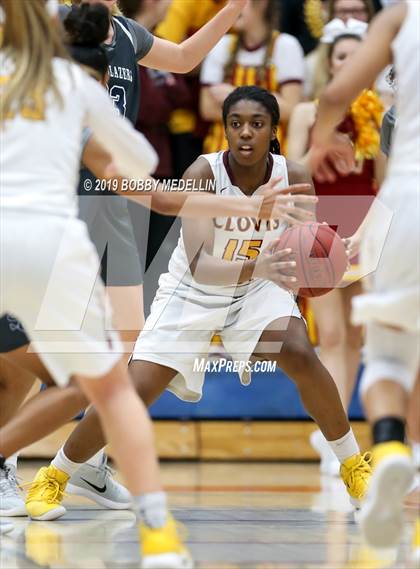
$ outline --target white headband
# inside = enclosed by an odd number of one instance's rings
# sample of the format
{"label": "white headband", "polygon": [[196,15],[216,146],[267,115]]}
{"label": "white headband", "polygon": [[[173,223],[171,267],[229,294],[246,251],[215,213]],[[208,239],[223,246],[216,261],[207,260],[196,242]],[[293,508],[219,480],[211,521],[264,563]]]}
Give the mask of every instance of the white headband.
{"label": "white headband", "polygon": [[335,18],[324,27],[323,34],[320,41],[326,44],[332,44],[339,37],[343,35],[349,34],[361,37],[364,37],[368,28],[368,24],[357,19],[351,18],[345,23],[344,21],[338,18]]}
{"label": "white headband", "polygon": [[59,9],[59,5],[58,0],[47,0],[46,3],[46,8],[49,14],[52,18],[58,15]]}

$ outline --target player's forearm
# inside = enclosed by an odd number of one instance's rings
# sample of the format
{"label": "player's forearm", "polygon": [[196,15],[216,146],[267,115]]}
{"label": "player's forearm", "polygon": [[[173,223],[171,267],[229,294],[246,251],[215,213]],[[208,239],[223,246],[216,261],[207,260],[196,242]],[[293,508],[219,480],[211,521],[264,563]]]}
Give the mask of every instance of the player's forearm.
{"label": "player's forearm", "polygon": [[209,193],[202,192],[198,193],[169,191],[165,191],[162,184],[150,178],[153,183],[153,189],[140,192],[123,190],[127,185],[123,178],[114,178],[111,183],[116,185],[109,188],[117,193],[144,206],[164,215],[195,218],[207,218],[232,216],[247,217],[258,217],[263,199],[259,197],[247,198],[239,197],[219,196]]}
{"label": "player's forearm", "polygon": [[330,136],[337,125],[341,122],[345,115],[349,103],[343,98],[336,99],[332,93],[332,96],[327,88],[321,97],[319,103],[317,118],[312,134],[312,144],[322,144],[328,141]]}
{"label": "player's forearm", "polygon": [[216,286],[234,286],[249,281],[252,277],[255,266],[254,262],[249,260],[241,261],[228,261],[214,257],[202,251],[192,271],[194,280],[200,284]]}
{"label": "player's forearm", "polygon": [[181,217],[206,218],[235,216],[242,217],[257,217],[260,209],[262,198],[251,198],[245,199],[241,197],[217,196],[213,194],[204,193],[193,194],[189,193],[176,195],[177,199],[182,205],[177,214]]}
{"label": "player's forearm", "polygon": [[197,32],[178,46],[180,50],[180,62],[183,67],[179,72],[184,73],[188,72],[197,67],[216,44],[229,30],[235,22],[241,11],[242,7],[240,1],[236,4],[230,2],[215,16]]}

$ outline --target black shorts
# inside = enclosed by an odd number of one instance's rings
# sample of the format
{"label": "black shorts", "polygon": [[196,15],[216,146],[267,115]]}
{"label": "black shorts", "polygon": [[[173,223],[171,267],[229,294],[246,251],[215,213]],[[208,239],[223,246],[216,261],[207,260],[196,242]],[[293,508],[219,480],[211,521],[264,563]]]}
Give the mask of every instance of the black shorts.
{"label": "black shorts", "polygon": [[[147,234],[149,211],[136,204],[130,204],[126,198],[114,195],[79,195],[79,218],[87,224],[90,237],[97,250],[101,263],[101,276],[104,283],[108,286],[133,286],[142,284],[143,280],[145,252],[147,241]],[[144,249],[143,253],[140,248]]]}
{"label": "black shorts", "polygon": [[0,318],[0,353],[6,353],[26,345],[29,343],[29,339],[25,333],[23,327],[20,322],[10,315],[7,314]]}

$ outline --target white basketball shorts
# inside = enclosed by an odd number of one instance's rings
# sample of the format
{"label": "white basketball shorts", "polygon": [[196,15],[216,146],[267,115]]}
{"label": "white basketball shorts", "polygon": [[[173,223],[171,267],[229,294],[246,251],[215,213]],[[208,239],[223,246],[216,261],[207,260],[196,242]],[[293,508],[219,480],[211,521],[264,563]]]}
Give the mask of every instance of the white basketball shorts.
{"label": "white basketball shorts", "polygon": [[65,386],[74,374],[97,378],[108,372],[120,358],[122,351],[117,333],[105,329],[105,313],[110,310],[102,283],[98,277],[99,261],[94,247],[89,239],[85,224],[78,219],[23,211],[10,211],[2,209],[1,214],[0,276],[1,281],[0,314],[9,313],[21,321],[32,342],[30,349],[37,352],[58,385]]}

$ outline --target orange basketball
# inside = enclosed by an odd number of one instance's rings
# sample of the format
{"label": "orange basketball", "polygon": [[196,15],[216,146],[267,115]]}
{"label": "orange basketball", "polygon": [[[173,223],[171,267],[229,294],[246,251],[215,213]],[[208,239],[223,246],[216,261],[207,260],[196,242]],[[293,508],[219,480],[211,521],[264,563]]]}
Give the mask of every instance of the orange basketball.
{"label": "orange basketball", "polygon": [[308,297],[314,297],[324,295],[340,283],[347,266],[347,257],[344,245],[338,234],[330,226],[308,221],[306,224],[293,226],[281,234],[275,250],[292,249],[292,254],[296,263],[296,273],[297,281],[295,289],[299,296]]}

